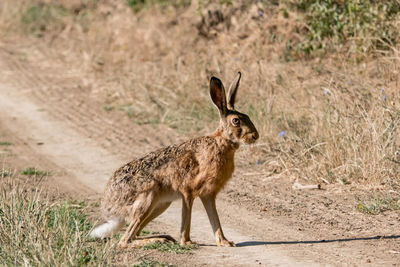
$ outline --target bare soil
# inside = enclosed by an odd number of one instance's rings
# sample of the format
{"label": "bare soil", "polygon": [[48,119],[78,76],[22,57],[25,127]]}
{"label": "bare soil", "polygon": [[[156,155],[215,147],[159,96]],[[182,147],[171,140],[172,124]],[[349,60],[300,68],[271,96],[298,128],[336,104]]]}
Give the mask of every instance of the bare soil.
{"label": "bare soil", "polygon": [[[293,190],[293,180],[283,174],[272,178],[264,177],[257,164],[241,161],[243,155],[239,152],[236,163],[236,170],[232,179],[220,195],[217,204],[223,227],[227,237],[238,245],[234,248],[217,248],[204,209],[196,201],[192,218],[192,236],[201,246],[191,254],[178,255],[166,253],[151,252],[147,257],[182,266],[198,266],[202,265],[221,266],[250,266],[254,265],[281,266],[313,266],[321,265],[344,266],[392,266],[400,265],[400,211],[384,211],[374,215],[362,213],[357,210],[357,198],[364,199],[381,194],[378,189],[362,188],[351,185],[330,184],[319,190]],[[1,146],[5,166],[19,168],[33,166],[50,171],[51,175],[43,186],[66,194],[68,198],[81,198],[98,201],[104,184],[115,169],[127,161],[163,146],[189,138],[163,125],[137,125],[123,113],[116,110],[111,112],[103,109],[104,97],[93,88],[85,86],[85,80],[89,79],[72,66],[66,67],[60,59],[38,44],[15,41],[0,44],[0,139],[14,144],[6,149]],[[149,225],[150,230],[170,234],[177,237],[180,223],[180,205],[178,201],[165,213]],[[128,250],[121,253],[121,258],[128,258],[138,252]],[[100,220],[100,212],[93,217]],[[241,151],[252,149],[244,146]]]}

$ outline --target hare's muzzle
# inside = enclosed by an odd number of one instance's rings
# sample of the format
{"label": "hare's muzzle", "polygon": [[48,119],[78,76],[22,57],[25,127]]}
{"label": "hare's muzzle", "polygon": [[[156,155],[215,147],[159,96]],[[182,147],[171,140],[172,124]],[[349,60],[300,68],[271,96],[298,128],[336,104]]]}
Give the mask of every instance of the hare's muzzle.
{"label": "hare's muzzle", "polygon": [[244,136],[244,143],[247,144],[251,144],[256,142],[259,137],[259,136],[258,132],[251,132],[253,133],[249,133]]}
{"label": "hare's muzzle", "polygon": [[255,143],[256,140],[258,140],[259,136],[258,132],[255,132],[251,134],[251,136]]}

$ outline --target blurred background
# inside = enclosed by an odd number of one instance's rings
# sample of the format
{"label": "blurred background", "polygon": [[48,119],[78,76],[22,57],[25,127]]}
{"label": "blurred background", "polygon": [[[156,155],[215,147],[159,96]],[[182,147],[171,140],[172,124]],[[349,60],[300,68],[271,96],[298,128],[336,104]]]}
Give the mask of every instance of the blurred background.
{"label": "blurred background", "polygon": [[85,97],[96,100],[100,109],[128,117],[138,125],[167,126],[183,136],[194,136],[212,132],[217,124],[217,112],[208,97],[208,80],[212,74],[220,77],[227,85],[239,70],[244,73],[238,97],[238,110],[250,115],[261,133],[260,143],[246,154],[246,160],[268,175],[283,173],[292,178],[328,183],[354,183],[399,188],[398,168],[400,162],[399,131],[399,56],[398,52],[400,7],[399,1],[317,0],[284,1],[268,0],[263,1],[137,0],[118,1],[96,0],[23,0],[17,1],[3,0],[0,5],[0,37],[4,44],[25,47],[18,52],[20,59],[50,67],[57,62],[62,65],[65,78],[70,73],[80,74],[81,83],[65,94],[81,98],[80,92],[85,92]]}

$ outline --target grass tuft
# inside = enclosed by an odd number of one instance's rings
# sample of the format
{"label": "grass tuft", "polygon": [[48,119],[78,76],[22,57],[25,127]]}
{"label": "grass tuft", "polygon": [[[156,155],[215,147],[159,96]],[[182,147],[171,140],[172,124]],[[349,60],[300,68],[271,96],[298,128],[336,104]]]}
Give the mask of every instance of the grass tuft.
{"label": "grass tuft", "polygon": [[383,213],[384,211],[395,210],[399,210],[400,208],[400,198],[390,197],[374,197],[369,200],[365,201],[359,200],[361,199],[356,199],[357,203],[358,202],[356,206],[357,210],[363,213],[376,215],[377,214]]}
{"label": "grass tuft", "polygon": [[21,171],[21,174],[31,176],[41,176],[48,175],[48,172],[36,169],[37,168],[31,167],[29,167]]}
{"label": "grass tuft", "polygon": [[171,264],[163,263],[159,261],[149,260],[150,259],[146,259],[144,260],[138,264],[135,264],[134,267],[165,267],[174,266]]}
{"label": "grass tuft", "polygon": [[3,179],[1,183],[0,200],[0,244],[0,265],[11,266],[78,266],[111,264],[113,245],[110,241],[106,245],[88,241],[88,233],[92,226],[85,216],[85,205],[68,202],[53,202],[37,188],[29,189],[8,179]]}
{"label": "grass tuft", "polygon": [[115,108],[115,107],[108,105],[104,105],[102,108],[103,110],[109,112],[114,110]]}
{"label": "grass tuft", "polygon": [[146,8],[148,8],[152,6],[159,6],[163,8],[167,7],[172,6],[176,8],[184,7],[190,5],[191,1],[189,0],[126,0],[127,4],[134,13],[136,13]]}
{"label": "grass tuft", "polygon": [[3,178],[13,175],[13,172],[9,169],[7,169],[3,167],[4,168],[0,169],[0,178]]}
{"label": "grass tuft", "polygon": [[13,144],[11,142],[3,141],[1,143],[0,141],[0,146],[10,146]]}
{"label": "grass tuft", "polygon": [[181,246],[180,244],[176,243],[169,243],[153,242],[155,243],[150,243],[142,247],[141,249],[146,250],[156,249],[157,250],[163,252],[168,252],[172,253],[177,254],[191,253],[192,250],[198,247],[197,245],[189,245]]}
{"label": "grass tuft", "polygon": [[141,236],[145,236],[150,235],[160,234],[160,232],[154,231],[142,230],[140,234]]}
{"label": "grass tuft", "polygon": [[66,16],[69,12],[64,7],[53,4],[40,3],[32,3],[27,6],[22,16],[22,21],[25,28],[27,32],[35,34],[39,37],[41,37],[45,31],[53,30],[50,27],[61,29],[65,26],[62,18]]}

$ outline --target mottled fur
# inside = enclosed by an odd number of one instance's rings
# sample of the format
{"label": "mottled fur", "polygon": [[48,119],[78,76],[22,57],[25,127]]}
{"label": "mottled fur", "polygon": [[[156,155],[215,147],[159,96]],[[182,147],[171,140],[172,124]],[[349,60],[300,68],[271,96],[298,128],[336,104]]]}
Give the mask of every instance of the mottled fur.
{"label": "mottled fur", "polygon": [[218,245],[227,246],[234,246],[233,242],[228,241],[223,235],[215,205],[215,199],[217,194],[231,177],[234,170],[234,154],[240,143],[254,143],[258,137],[258,133],[248,116],[234,110],[234,102],[241,75],[240,72],[231,85],[227,102],[224,87],[218,78],[212,77],[210,83],[210,92],[212,100],[220,112],[220,127],[211,135],[192,139],[178,145],[172,145],[152,152],[141,158],[128,163],[117,170],[107,183],[102,201],[102,208],[108,221],[107,227],[93,229],[92,236],[103,237],[119,229],[125,220],[131,222],[120,242],[120,246],[125,246],[137,236],[146,224],[159,215],[168,208],[172,201],[178,198],[182,198],[182,219],[180,243],[185,244],[191,243],[190,236],[190,230],[191,210],[194,198],[200,197],[207,211]]}

